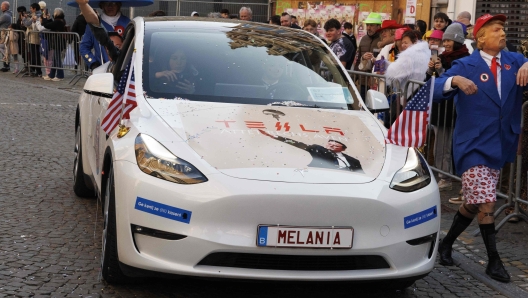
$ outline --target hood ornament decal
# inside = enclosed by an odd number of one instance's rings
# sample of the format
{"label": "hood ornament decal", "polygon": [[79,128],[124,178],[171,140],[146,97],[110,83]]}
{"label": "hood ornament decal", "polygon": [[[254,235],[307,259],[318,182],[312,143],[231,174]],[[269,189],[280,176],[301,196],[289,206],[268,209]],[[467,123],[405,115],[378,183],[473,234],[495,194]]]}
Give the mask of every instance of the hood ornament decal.
{"label": "hood ornament decal", "polygon": [[266,115],[273,115],[271,116],[277,120],[280,120],[280,116],[285,116],[285,113],[282,112],[277,110],[269,109],[268,109],[261,111]]}

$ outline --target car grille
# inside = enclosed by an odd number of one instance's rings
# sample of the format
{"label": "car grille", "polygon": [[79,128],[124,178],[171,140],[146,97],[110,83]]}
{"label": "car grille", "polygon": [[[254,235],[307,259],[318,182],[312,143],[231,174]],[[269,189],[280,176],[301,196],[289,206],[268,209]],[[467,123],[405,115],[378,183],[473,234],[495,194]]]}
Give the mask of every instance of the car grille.
{"label": "car grille", "polygon": [[259,254],[235,253],[228,253],[223,252],[219,253],[213,253],[207,256],[198,263],[198,265],[255,269],[282,270],[317,271],[359,270],[376,269],[385,269],[390,267],[386,260],[382,256],[371,255],[349,256],[320,256]]}

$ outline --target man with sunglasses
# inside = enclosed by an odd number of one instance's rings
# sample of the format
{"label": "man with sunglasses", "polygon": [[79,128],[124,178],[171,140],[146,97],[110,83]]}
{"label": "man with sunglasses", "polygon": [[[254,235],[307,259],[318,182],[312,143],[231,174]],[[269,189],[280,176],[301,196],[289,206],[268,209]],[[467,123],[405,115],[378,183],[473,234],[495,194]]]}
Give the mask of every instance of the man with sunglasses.
{"label": "man with sunglasses", "polygon": [[[94,35],[89,26],[87,26],[85,33],[82,38],[80,45],[80,53],[86,64],[91,70],[110,60],[105,50],[103,50],[101,46],[94,36]],[[101,24],[105,27],[108,32],[113,31],[118,33],[123,36],[126,27],[130,21],[129,18],[121,14],[120,10],[121,6],[121,2],[111,2],[103,1],[98,4],[102,11],[101,16]],[[93,48],[95,52],[95,55],[91,53]]]}

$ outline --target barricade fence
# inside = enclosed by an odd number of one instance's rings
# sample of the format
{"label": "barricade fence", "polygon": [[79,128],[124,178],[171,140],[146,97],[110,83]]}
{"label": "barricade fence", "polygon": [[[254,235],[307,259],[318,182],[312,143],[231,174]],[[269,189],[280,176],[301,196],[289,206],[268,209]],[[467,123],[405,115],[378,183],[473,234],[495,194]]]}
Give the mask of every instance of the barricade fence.
{"label": "barricade fence", "polygon": [[[37,68],[42,67],[42,74],[54,78],[64,79],[64,70],[76,71],[74,72],[80,71],[77,66],[77,62],[75,58],[78,53],[75,52],[76,48],[80,41],[77,33],[65,32],[59,32],[41,31],[43,32],[30,31],[27,35],[34,35],[38,34],[38,38],[39,44],[36,44],[36,40],[34,37],[27,40],[30,50],[31,57],[28,60],[28,67],[31,72],[34,69],[38,72]],[[40,60],[37,53],[40,53]]]}
{"label": "barricade fence", "polygon": [[2,59],[15,65],[14,69],[17,75],[25,76],[42,74],[45,77],[64,79],[64,71],[72,71],[76,73],[75,77],[79,75],[83,75],[85,70],[84,63],[79,54],[79,47],[80,39],[77,33],[68,32],[34,31],[28,30],[28,31],[5,29],[1,29],[1,41],[3,45]]}

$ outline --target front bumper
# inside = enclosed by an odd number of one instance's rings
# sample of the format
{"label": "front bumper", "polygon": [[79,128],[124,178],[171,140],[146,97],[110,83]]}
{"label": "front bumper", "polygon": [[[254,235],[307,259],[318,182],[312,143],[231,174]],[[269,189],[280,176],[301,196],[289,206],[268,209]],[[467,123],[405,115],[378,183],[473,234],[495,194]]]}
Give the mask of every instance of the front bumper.
{"label": "front bumper", "polygon": [[[303,184],[272,182],[239,179],[220,174],[208,175],[209,182],[195,185],[180,185],[149,176],[140,171],[135,164],[125,161],[117,161],[114,165],[116,196],[118,250],[119,261],[129,267],[169,274],[214,277],[274,280],[368,280],[402,278],[424,275],[433,270],[437,241],[411,245],[406,241],[438,233],[440,225],[440,204],[438,190],[434,182],[419,191],[408,193],[402,193],[389,189],[386,182],[376,180],[367,184]],[[197,265],[206,257],[214,253],[226,253],[303,256],[381,256],[388,262],[389,268],[377,269],[308,271],[302,270],[279,270]],[[349,249],[320,249],[256,247],[257,229],[258,224],[305,226],[350,226],[354,228],[353,248]],[[135,206],[137,197],[193,212],[188,223],[137,210]],[[133,233],[131,224],[186,236],[179,240],[169,240]],[[436,206],[436,217],[410,227],[404,225],[404,218]]]}

